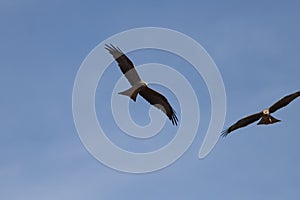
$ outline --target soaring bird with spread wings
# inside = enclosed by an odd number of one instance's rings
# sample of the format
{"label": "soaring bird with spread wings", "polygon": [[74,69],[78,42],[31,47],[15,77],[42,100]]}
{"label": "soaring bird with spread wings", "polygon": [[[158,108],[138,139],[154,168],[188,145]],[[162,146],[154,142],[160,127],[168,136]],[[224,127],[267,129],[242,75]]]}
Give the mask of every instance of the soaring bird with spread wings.
{"label": "soaring bird with spread wings", "polygon": [[278,110],[286,106],[295,99],[300,96],[300,91],[299,91],[292,94],[286,96],[281,99],[274,104],[269,108],[262,111],[258,113],[245,117],[238,121],[230,127],[222,132],[222,136],[225,137],[230,133],[235,130],[246,126],[256,121],[260,120],[258,123],[258,125],[264,124],[264,125],[276,123],[281,121],[271,116],[270,113],[273,113]]}
{"label": "soaring bird with spread wings", "polygon": [[136,101],[136,98],[138,94],[140,95],[147,101],[152,105],[163,111],[168,117],[171,121],[173,125],[177,125],[178,121],[178,119],[176,115],[176,113],[169,103],[167,99],[161,94],[154,90],[148,87],[146,82],[142,81],[134,67],[133,63],[131,61],[119,48],[112,45],[107,45],[107,43],[105,49],[109,51],[117,62],[122,72],[128,80],[132,87],[125,91],[118,93],[120,94],[128,96],[134,101]]}

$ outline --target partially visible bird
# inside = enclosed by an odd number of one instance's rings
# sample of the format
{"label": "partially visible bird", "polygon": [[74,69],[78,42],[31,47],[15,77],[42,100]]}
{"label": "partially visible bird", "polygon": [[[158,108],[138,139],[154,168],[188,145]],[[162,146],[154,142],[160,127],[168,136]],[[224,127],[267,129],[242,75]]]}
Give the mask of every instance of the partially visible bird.
{"label": "partially visible bird", "polygon": [[106,43],[105,47],[118,63],[119,66],[122,72],[128,80],[132,87],[125,91],[118,93],[120,94],[128,96],[134,101],[136,101],[136,98],[139,93],[146,101],[147,101],[152,105],[161,110],[166,114],[171,121],[173,125],[177,125],[178,121],[175,110],[173,109],[168,101],[163,95],[156,91],[148,87],[147,83],[143,81],[142,80],[135,69],[133,64],[131,61],[119,48],[112,45],[107,45]]}
{"label": "partially visible bird", "polygon": [[281,99],[275,103],[270,107],[258,113],[245,117],[238,121],[227,129],[222,132],[221,136],[225,137],[230,133],[235,130],[246,126],[256,121],[260,120],[258,123],[258,125],[264,124],[264,125],[276,123],[281,121],[271,116],[270,113],[273,113],[281,108],[285,107],[286,106],[295,99],[300,96],[300,91],[299,91],[292,94],[286,96]]}

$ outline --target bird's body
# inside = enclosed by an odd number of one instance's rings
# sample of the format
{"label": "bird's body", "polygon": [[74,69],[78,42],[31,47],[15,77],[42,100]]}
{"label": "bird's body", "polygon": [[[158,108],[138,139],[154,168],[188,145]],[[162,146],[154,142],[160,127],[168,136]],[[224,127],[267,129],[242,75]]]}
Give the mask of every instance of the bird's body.
{"label": "bird's body", "polygon": [[132,86],[132,87],[122,92],[120,92],[118,93],[126,96],[128,96],[134,101],[136,101],[137,94],[146,87],[147,87],[147,83],[146,83],[142,81],[137,81],[139,82],[135,82]]}
{"label": "bird's body", "polygon": [[269,109],[266,109],[262,111],[262,115],[260,121],[256,124],[258,125],[262,125],[262,124],[266,125],[276,123],[282,121],[280,120],[279,120],[270,115]]}
{"label": "bird's body", "polygon": [[257,125],[262,125],[262,124],[266,125],[276,123],[282,121],[271,116],[271,113],[273,113],[282,108],[286,106],[295,99],[300,96],[300,91],[299,91],[292,94],[286,96],[281,99],[275,103],[270,107],[258,113],[245,117],[238,121],[227,129],[222,132],[222,136],[224,137],[228,135],[230,133],[235,130],[246,126],[254,122],[260,120]]}
{"label": "bird's body", "polygon": [[132,87],[127,90],[124,91],[119,93],[120,94],[128,96],[135,102],[138,94],[140,95],[147,101],[152,105],[161,110],[166,114],[171,121],[173,125],[177,125],[178,121],[178,119],[174,110],[171,106],[168,101],[163,95],[156,91],[148,87],[147,83],[142,80],[135,69],[133,64],[130,60],[118,47],[114,47],[113,45],[106,45],[106,47],[105,47],[118,63],[119,66],[122,72],[125,76],[131,85]]}

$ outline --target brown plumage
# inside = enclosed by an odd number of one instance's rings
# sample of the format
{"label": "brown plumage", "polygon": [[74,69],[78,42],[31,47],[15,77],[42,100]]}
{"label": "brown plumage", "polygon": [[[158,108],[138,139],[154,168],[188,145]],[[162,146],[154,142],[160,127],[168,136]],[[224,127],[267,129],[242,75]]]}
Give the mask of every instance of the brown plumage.
{"label": "brown plumage", "polygon": [[161,110],[166,114],[171,121],[173,125],[177,125],[178,121],[178,119],[176,115],[176,113],[168,101],[163,95],[156,91],[148,87],[146,83],[142,81],[134,67],[133,63],[131,61],[119,48],[112,45],[107,45],[107,43],[105,49],[109,51],[109,53],[113,55],[114,58],[117,62],[122,72],[125,76],[131,85],[132,87],[129,89],[125,91],[118,93],[128,96],[134,101],[136,101],[136,98],[138,94],[140,95],[147,101],[152,105]]}
{"label": "brown plumage", "polygon": [[269,108],[264,110],[261,112],[245,117],[240,120],[231,126],[227,129],[222,132],[221,136],[225,137],[231,132],[235,130],[246,126],[256,121],[260,120],[258,123],[258,125],[264,124],[264,125],[276,123],[282,121],[280,120],[279,120],[270,115],[270,113],[273,113],[282,108],[286,106],[295,99],[300,96],[300,91],[299,91],[292,94],[286,96],[281,99],[275,103]]}

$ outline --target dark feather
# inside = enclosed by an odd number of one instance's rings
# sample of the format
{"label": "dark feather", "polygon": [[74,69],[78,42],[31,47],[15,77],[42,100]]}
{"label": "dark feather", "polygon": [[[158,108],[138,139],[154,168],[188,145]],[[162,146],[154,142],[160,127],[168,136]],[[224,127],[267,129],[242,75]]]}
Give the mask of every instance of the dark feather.
{"label": "dark feather", "polygon": [[227,129],[222,132],[221,136],[225,137],[231,132],[235,130],[246,126],[254,122],[259,120],[262,116],[263,113],[261,112],[254,114],[243,118],[237,122]]}
{"label": "dark feather", "polygon": [[178,121],[178,119],[176,115],[176,113],[169,103],[168,101],[163,95],[148,87],[144,87],[139,93],[140,95],[152,105],[163,111],[168,117],[171,121],[173,125],[177,125]]}
{"label": "dark feather", "polygon": [[133,63],[131,61],[119,48],[112,45],[107,45],[106,43],[105,47],[106,45],[105,49],[109,51],[109,52],[114,58],[118,63],[119,66],[122,72],[126,77],[132,86],[133,85],[137,82],[142,80],[141,79],[138,74],[134,67]]}
{"label": "dark feather", "polygon": [[299,90],[298,92],[288,95],[284,97],[278,101],[269,108],[269,112],[272,113],[286,106],[292,101],[295,99],[300,96],[300,91]]}

